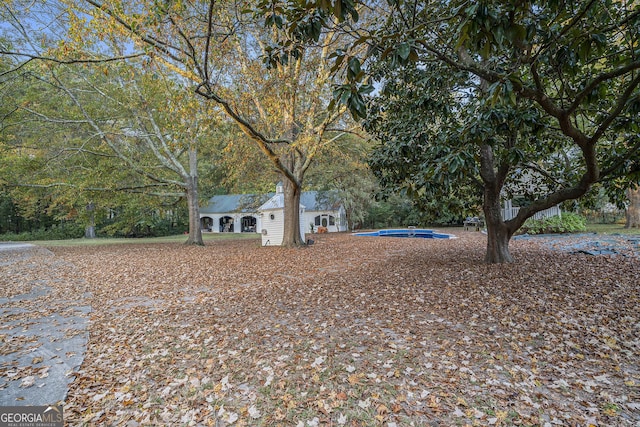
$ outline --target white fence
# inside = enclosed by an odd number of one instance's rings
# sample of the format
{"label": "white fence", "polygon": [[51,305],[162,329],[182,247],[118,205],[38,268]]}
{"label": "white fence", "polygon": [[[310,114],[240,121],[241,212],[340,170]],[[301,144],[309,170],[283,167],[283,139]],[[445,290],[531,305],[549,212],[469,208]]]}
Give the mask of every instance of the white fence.
{"label": "white fence", "polygon": [[[551,217],[556,216],[561,216],[561,210],[558,205],[550,208],[536,213],[532,218],[537,220]],[[515,217],[518,213],[520,208],[518,207],[507,207],[502,210],[503,220],[506,221],[511,219]]]}

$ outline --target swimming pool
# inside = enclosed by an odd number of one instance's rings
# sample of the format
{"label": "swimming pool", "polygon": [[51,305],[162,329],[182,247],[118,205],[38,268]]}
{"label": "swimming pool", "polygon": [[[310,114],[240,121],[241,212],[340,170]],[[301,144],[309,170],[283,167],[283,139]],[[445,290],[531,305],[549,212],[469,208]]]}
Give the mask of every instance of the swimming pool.
{"label": "swimming pool", "polygon": [[429,238],[450,239],[455,238],[455,236],[442,233],[437,233],[432,230],[426,229],[419,229],[410,228],[406,229],[385,229],[369,232],[364,232],[354,233],[355,236],[374,236],[389,237],[412,238]]}

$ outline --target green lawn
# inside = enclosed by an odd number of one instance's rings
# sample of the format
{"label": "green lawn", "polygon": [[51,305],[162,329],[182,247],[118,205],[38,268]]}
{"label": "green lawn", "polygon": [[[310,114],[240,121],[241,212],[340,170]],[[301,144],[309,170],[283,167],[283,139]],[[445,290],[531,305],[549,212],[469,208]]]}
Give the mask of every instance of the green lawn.
{"label": "green lawn", "polygon": [[[104,238],[88,239],[48,240],[24,242],[46,247],[75,246],[109,245],[110,244],[130,244],[153,243],[183,243],[187,240],[187,235],[174,235],[170,236],[149,238]],[[640,228],[625,229],[623,224],[587,224],[587,232],[603,234],[613,234],[640,235]],[[256,241],[260,239],[260,235],[256,233],[203,233],[203,238],[205,242],[218,240],[241,239],[255,239]]]}
{"label": "green lawn", "polygon": [[601,234],[626,234],[635,235],[640,234],[640,228],[633,228],[625,229],[623,224],[587,224],[587,232],[595,232]]}
{"label": "green lawn", "polygon": [[[187,239],[187,235],[181,235],[147,238],[104,238],[86,239],[86,238],[62,240],[47,240],[24,242],[46,247],[75,246],[109,245],[110,244],[130,244],[153,243],[184,243]],[[256,233],[203,233],[203,239],[205,242],[219,240],[242,239],[255,239],[256,241],[260,239],[260,235]]]}

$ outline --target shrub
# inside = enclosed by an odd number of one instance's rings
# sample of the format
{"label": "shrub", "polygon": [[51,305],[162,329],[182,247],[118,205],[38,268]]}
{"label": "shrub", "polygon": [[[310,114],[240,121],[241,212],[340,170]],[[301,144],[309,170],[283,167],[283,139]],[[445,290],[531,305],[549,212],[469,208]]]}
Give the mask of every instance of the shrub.
{"label": "shrub", "polygon": [[19,233],[7,233],[0,236],[0,240],[11,241],[28,241],[51,240],[59,240],[80,238],[84,236],[84,228],[80,225],[73,223],[61,223],[46,229],[44,228],[37,230]]}
{"label": "shrub", "polygon": [[564,212],[561,216],[557,216],[536,220],[529,218],[521,228],[519,233],[538,234],[566,233],[585,232],[586,230],[586,220],[583,216],[569,212]]}

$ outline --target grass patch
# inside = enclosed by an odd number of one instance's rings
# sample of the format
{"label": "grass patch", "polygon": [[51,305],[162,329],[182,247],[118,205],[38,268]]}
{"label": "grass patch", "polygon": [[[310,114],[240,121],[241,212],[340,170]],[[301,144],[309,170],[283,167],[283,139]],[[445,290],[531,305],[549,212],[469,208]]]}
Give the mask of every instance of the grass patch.
{"label": "grass patch", "polygon": [[[168,243],[184,243],[189,236],[181,234],[172,236],[139,238],[102,238],[88,239],[84,238],[61,240],[47,240],[24,242],[44,247],[63,247],[86,246],[125,244],[145,244]],[[260,240],[260,235],[256,233],[203,233],[203,240],[205,243],[209,241],[249,239]]]}
{"label": "grass patch", "polygon": [[586,226],[587,232],[592,232],[600,234],[613,234],[636,235],[640,235],[640,228],[624,228],[624,224],[589,224],[589,222]]}
{"label": "grass patch", "polygon": [[586,232],[586,221],[584,217],[570,212],[565,212],[560,216],[556,216],[539,219],[528,218],[518,232],[535,235],[536,234],[569,233]]}

